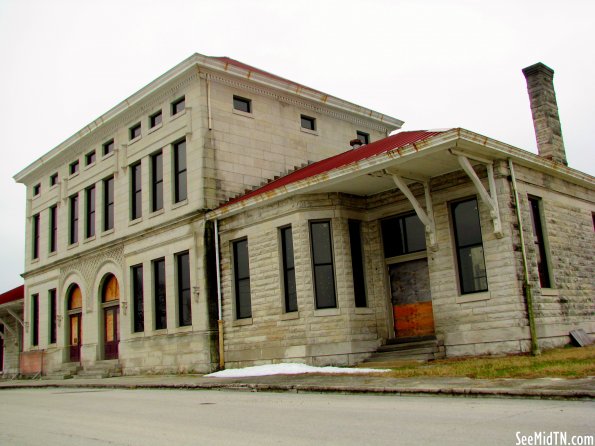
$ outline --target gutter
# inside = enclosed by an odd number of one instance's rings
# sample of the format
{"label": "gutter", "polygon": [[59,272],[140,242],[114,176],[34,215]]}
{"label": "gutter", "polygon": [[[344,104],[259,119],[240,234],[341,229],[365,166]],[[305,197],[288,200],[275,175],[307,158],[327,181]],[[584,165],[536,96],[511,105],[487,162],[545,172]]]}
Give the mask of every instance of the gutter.
{"label": "gutter", "polygon": [[523,275],[523,292],[527,311],[531,340],[531,351],[532,355],[536,356],[540,354],[536,332],[536,328],[533,304],[533,299],[532,286],[529,279],[528,263],[527,259],[524,236],[522,217],[514,167],[511,157],[508,161],[511,180],[514,196],[517,219],[518,223],[522,257]]}

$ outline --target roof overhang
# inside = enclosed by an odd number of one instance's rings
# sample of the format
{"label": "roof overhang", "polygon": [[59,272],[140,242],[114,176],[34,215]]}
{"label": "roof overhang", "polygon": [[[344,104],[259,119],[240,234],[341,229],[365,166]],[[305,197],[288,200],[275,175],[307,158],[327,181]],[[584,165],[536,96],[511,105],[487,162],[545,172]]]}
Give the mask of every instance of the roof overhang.
{"label": "roof overhang", "polygon": [[276,189],[225,205],[208,213],[207,219],[219,219],[232,216],[241,212],[301,194],[322,193],[342,193],[363,196],[370,196],[396,188],[391,173],[396,172],[409,182],[428,181],[432,178],[462,169],[457,155],[465,155],[471,162],[478,161],[482,163],[510,159],[515,163],[568,181],[595,190],[595,178],[587,174],[543,158],[531,153],[461,128],[454,128],[421,141],[399,148],[304,179],[280,187]]}
{"label": "roof overhang", "polygon": [[19,183],[26,183],[28,178],[40,167],[56,158],[68,148],[98,128],[108,123],[128,109],[154,93],[158,89],[191,71],[199,72],[203,69],[244,79],[292,95],[296,95],[313,102],[355,115],[364,120],[374,121],[388,128],[390,131],[401,128],[403,121],[380,113],[285,79],[226,57],[212,57],[196,53],[166,72],[132,95],[90,123],[53,149],[13,176],[14,180]]}

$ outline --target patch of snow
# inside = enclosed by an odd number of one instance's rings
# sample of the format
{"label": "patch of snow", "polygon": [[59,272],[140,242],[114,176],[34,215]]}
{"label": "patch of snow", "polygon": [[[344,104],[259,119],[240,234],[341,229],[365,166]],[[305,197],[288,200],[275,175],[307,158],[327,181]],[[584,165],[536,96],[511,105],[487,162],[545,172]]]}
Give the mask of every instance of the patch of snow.
{"label": "patch of snow", "polygon": [[297,363],[282,363],[275,364],[256,366],[237,369],[228,369],[205,375],[205,377],[230,378],[250,377],[259,376],[276,375],[283,374],[288,375],[314,373],[329,374],[360,374],[388,372],[390,369],[354,368],[332,367],[318,367]]}

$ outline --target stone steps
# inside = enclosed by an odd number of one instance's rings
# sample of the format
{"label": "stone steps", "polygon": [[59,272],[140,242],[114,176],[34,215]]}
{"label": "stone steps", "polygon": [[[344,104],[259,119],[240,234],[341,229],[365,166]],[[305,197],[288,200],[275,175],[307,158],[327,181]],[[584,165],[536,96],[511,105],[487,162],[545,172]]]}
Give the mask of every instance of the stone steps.
{"label": "stone steps", "polygon": [[434,360],[444,358],[444,348],[439,345],[438,341],[434,338],[422,338],[395,342],[381,346],[374,354],[364,361],[364,363],[388,362],[399,361],[412,361],[425,362]]}
{"label": "stone steps", "polygon": [[122,376],[121,366],[118,360],[104,360],[102,361],[98,361],[94,364],[82,370],[80,370],[75,374],[73,376],[74,379],[100,379],[104,378]]}

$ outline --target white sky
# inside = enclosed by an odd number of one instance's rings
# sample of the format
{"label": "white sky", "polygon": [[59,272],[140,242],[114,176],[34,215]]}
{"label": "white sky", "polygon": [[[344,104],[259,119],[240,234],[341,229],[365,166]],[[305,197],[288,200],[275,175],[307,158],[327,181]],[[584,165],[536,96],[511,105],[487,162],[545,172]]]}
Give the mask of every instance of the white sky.
{"label": "white sky", "polygon": [[540,61],[554,69],[557,95],[569,166],[595,174],[595,157],[590,153],[593,137],[589,132],[595,112],[595,32],[593,28],[595,2],[588,0],[503,0],[495,1],[451,0],[296,0],[208,0],[180,1],[92,0],[0,0],[0,125],[3,159],[0,165],[0,248],[0,293],[20,284],[24,265],[25,187],[14,183],[12,176],[125,98],[195,52],[217,56],[227,56],[405,121],[404,130],[462,127],[536,153],[536,147],[525,81],[520,69]]}

